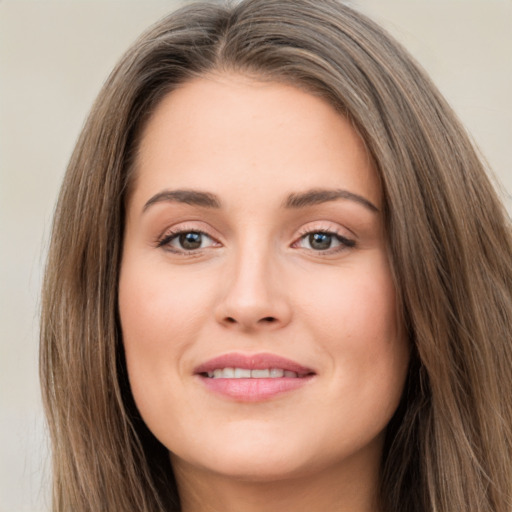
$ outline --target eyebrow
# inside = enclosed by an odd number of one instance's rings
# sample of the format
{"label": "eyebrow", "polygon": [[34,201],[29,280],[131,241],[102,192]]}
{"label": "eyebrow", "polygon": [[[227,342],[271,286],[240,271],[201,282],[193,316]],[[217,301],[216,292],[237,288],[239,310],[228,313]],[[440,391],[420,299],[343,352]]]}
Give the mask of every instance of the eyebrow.
{"label": "eyebrow", "polygon": [[214,194],[192,190],[183,189],[179,190],[165,190],[152,196],[145,204],[143,208],[143,213],[152,205],[162,202],[175,202],[209,208],[220,208],[221,206],[220,200]]}
{"label": "eyebrow", "polygon": [[[372,202],[360,195],[341,189],[313,189],[299,193],[292,193],[284,201],[282,206],[287,209],[299,209],[341,199],[353,201],[363,206],[372,212],[379,212],[379,210]],[[175,202],[182,203],[194,206],[217,209],[221,208],[221,200],[214,194],[200,191],[185,189],[177,190],[165,190],[154,195],[146,202],[143,208],[143,213],[152,205],[162,202]]]}
{"label": "eyebrow", "polygon": [[293,193],[288,196],[284,203],[284,207],[288,209],[297,209],[324,203],[341,199],[354,201],[373,212],[379,212],[379,210],[374,204],[364,197],[346,190],[340,189],[313,189],[302,193]]}

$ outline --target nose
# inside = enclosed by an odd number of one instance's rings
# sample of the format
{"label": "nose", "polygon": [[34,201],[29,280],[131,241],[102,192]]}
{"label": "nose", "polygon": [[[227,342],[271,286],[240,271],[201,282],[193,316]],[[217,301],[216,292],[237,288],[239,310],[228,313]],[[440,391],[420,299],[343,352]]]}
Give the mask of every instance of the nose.
{"label": "nose", "polygon": [[278,269],[275,261],[267,254],[257,254],[251,250],[249,255],[239,255],[235,263],[226,268],[225,280],[222,287],[223,292],[215,311],[216,320],[226,327],[243,331],[275,330],[285,326],[291,321],[292,311],[282,273]]}

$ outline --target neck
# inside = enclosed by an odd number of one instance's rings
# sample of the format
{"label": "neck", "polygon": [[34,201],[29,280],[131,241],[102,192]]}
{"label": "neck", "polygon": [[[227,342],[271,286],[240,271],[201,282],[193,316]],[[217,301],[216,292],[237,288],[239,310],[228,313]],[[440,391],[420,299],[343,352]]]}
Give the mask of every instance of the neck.
{"label": "neck", "polygon": [[190,467],[186,463],[173,461],[182,505],[182,512],[267,512],[280,512],[290,510],[297,512],[379,512],[378,499],[379,470],[369,473],[366,468],[342,467],[322,472],[312,472],[278,480],[264,481],[260,480],[240,479],[230,476],[221,475]]}

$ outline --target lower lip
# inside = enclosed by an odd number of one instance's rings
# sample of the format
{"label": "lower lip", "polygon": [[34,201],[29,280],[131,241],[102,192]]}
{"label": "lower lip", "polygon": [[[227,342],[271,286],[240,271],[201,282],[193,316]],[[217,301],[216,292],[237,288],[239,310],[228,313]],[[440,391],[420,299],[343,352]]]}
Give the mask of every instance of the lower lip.
{"label": "lower lip", "polygon": [[199,376],[206,387],[213,392],[238,401],[253,402],[268,400],[276,396],[296,390],[300,388],[312,380],[313,375],[309,375],[305,377],[291,378],[284,377],[280,378],[210,378]]}

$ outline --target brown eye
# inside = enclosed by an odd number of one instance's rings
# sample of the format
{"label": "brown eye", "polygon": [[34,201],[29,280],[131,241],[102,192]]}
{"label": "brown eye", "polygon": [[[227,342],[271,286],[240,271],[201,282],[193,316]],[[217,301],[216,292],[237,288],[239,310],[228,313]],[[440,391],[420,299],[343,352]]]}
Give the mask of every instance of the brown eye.
{"label": "brown eye", "polygon": [[198,232],[188,232],[186,233],[181,233],[178,237],[179,244],[182,248],[186,250],[190,250],[199,249],[202,243],[203,234]]}
{"label": "brown eye", "polygon": [[331,250],[331,252],[341,250],[355,246],[355,241],[346,238],[334,232],[322,231],[315,231],[303,235],[299,241],[298,246],[300,247],[318,252]]}
{"label": "brown eye", "polygon": [[333,238],[331,234],[323,233],[312,233],[308,235],[308,242],[310,247],[315,250],[325,250],[330,248],[332,243],[332,238]]}
{"label": "brown eye", "polygon": [[210,236],[200,231],[179,231],[166,235],[158,244],[158,246],[171,251],[179,253],[182,252],[184,253],[198,250],[213,246],[217,244]]}

